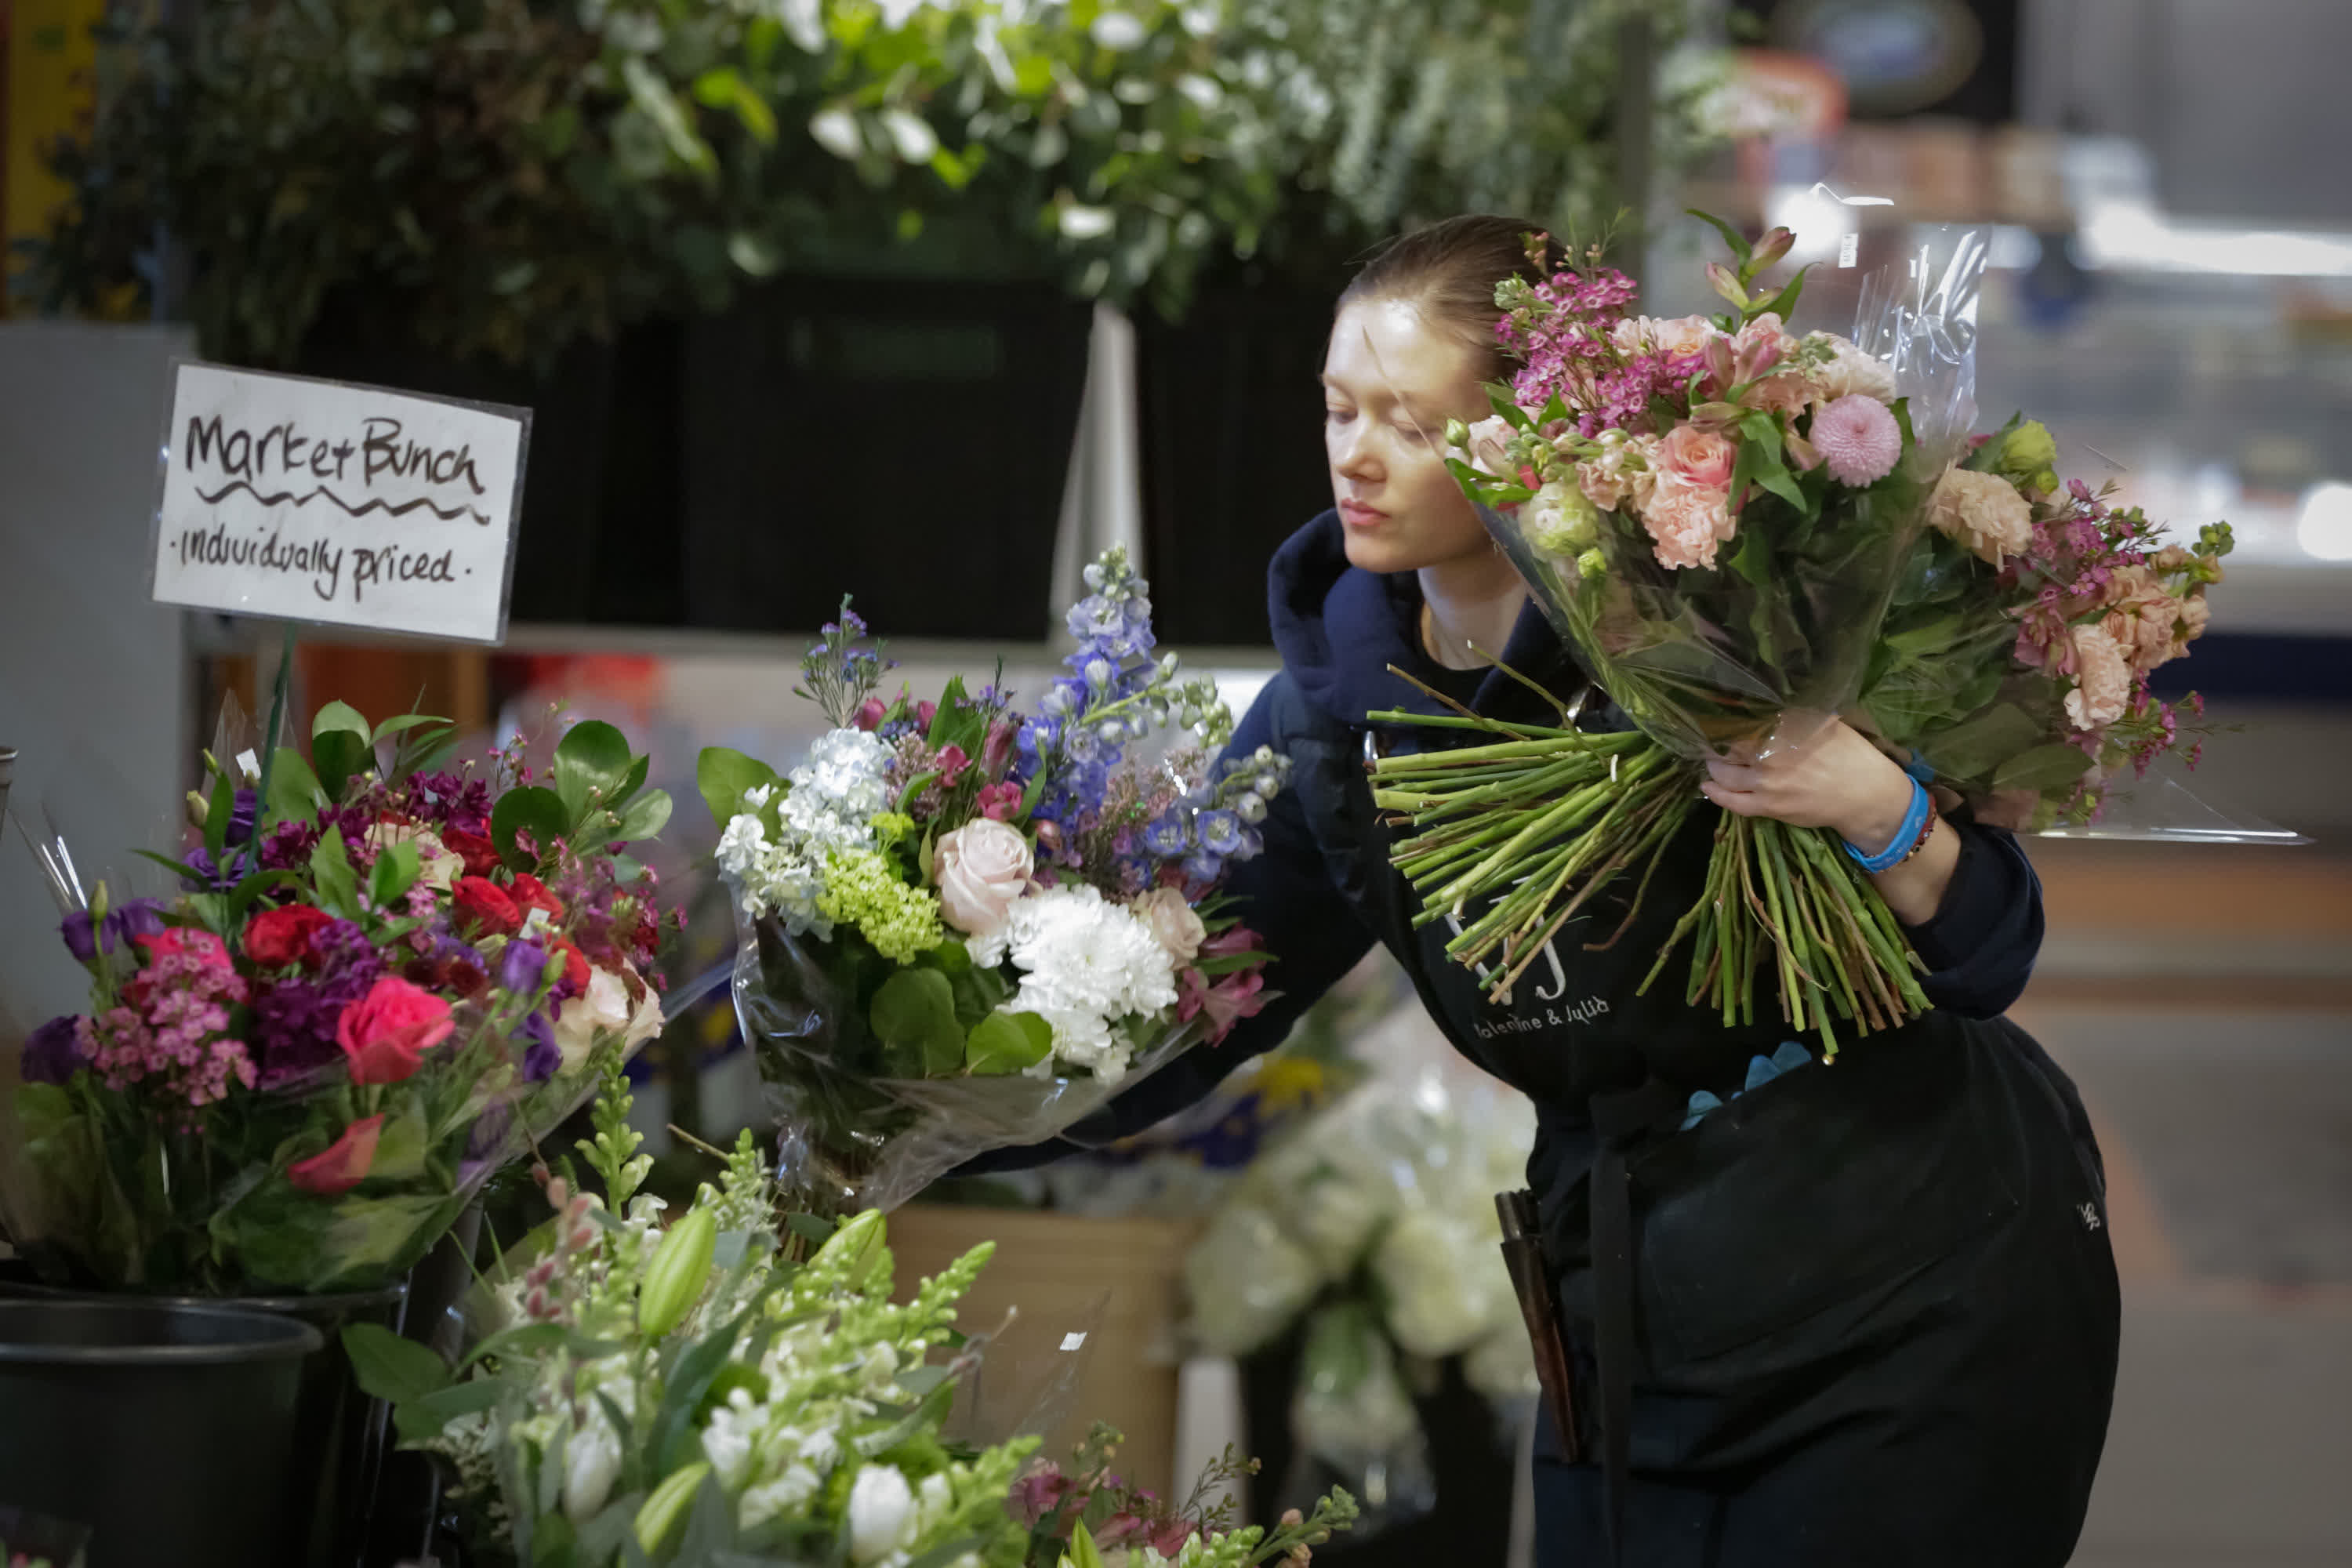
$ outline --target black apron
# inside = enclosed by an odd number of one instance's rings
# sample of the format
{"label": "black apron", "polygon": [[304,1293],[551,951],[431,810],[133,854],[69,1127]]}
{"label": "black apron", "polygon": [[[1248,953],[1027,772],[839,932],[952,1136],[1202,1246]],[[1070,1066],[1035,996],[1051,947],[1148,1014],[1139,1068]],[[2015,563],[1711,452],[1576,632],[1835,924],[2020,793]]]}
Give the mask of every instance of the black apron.
{"label": "black apron", "polygon": [[[1426,1007],[1457,1050],[1537,1103],[1539,1138],[1528,1169],[1580,1371],[1580,1447],[1603,1458],[1600,1533],[1629,1562],[1624,1511],[1632,1475],[1736,1488],[1890,1399],[1939,1397],[1929,1357],[1857,1382],[1857,1359],[1927,1338],[1968,1293],[1989,1331],[2015,1318],[2029,1345],[2041,1334],[2074,1343],[2067,1415],[2044,1426],[2063,1436],[2039,1468],[2047,1507],[2010,1507],[2032,1545],[2003,1537],[1990,1561],[2063,1563],[2079,1525],[2112,1394],[2117,1313],[2096,1150],[2070,1082],[2014,1026],[1936,1011],[1739,1094],[1750,1060],[1793,1038],[1818,1058],[1819,1041],[1772,1021],[1736,1029],[1683,1002],[1688,952],[1674,954],[1646,997],[1633,994],[1702,883],[1717,813],[1697,811],[1670,847],[1642,909],[1625,924],[1632,879],[1561,931],[1500,1003],[1444,949],[1449,921],[1412,928],[1412,890],[1388,867],[1389,836],[1372,805],[1364,763],[1382,746],[1412,746],[1430,732],[1377,734],[1322,720],[1289,741],[1296,782],[1334,879],[1407,971]],[[1689,1095],[1703,1089],[1727,1102],[1683,1131]],[[2059,1387],[2035,1368],[2016,1394],[2042,1400]],[[2035,1356],[1975,1373],[1999,1380],[2028,1373]],[[2036,1280],[2060,1286],[2047,1303],[2034,1294]]]}

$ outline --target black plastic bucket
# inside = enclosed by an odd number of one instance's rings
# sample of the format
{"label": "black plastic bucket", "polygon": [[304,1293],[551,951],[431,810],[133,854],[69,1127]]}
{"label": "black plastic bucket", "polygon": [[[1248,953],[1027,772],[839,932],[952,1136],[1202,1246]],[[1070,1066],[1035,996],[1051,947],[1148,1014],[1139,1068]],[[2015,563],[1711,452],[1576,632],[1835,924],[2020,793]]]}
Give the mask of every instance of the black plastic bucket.
{"label": "black plastic bucket", "polygon": [[289,1504],[306,1504],[320,1478],[295,1450],[306,1361],[324,1346],[320,1331],[289,1316],[119,1298],[45,1300],[0,1300],[0,1502],[91,1527],[89,1568],[248,1568],[300,1563],[283,1530]]}

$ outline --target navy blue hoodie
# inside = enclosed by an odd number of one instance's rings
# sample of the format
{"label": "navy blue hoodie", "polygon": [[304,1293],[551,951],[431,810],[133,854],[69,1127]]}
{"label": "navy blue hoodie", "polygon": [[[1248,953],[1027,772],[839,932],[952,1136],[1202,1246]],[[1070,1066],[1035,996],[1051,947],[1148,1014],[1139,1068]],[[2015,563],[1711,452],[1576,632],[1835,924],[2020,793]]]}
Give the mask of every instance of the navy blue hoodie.
{"label": "navy blue hoodie", "polygon": [[[1398,957],[1448,1038],[1472,1060],[1537,1100],[1554,1155],[1573,1157],[1588,1097],[1652,1078],[1724,1095],[1740,1088],[1750,1057],[1769,1054],[1790,1032],[1776,1022],[1735,1030],[1682,1001],[1687,963],[1674,956],[1647,996],[1633,994],[1701,885],[1717,813],[1695,811],[1629,925],[1625,890],[1570,923],[1504,1003],[1488,1002],[1475,976],[1443,953],[1444,922],[1413,930],[1411,890],[1385,865],[1386,846],[1364,782],[1366,742],[1402,749],[1426,742],[1427,730],[1379,731],[1367,717],[1379,710],[1444,710],[1390,670],[1393,664],[1494,717],[1556,722],[1540,700],[1504,674],[1445,672],[1425,656],[1417,633],[1422,594],[1412,574],[1376,574],[1349,565],[1337,513],[1326,512],[1286,542],[1269,568],[1270,618],[1283,667],[1239,724],[1230,750],[1240,755],[1265,743],[1293,758],[1293,787],[1276,799],[1264,826],[1265,854],[1234,868],[1227,886],[1276,961],[1266,982],[1282,994],[1217,1046],[1197,1047],[1073,1131],[1071,1142],[982,1160],[974,1169],[1024,1163],[1130,1134],[1200,1100],[1244,1059],[1278,1045],[1302,1013],[1380,941]],[[1998,1016],[2024,988],[2042,934],[2038,881],[2012,837],[1961,819],[1959,863],[1937,916],[1909,933],[1928,970],[1922,985],[1938,1010],[1906,1027],[1934,1029],[1943,1016]],[[1533,605],[1524,610],[1501,658],[1564,698],[1583,685],[1581,671]],[[1541,1170],[1530,1172],[1539,1193],[1550,1184]]]}

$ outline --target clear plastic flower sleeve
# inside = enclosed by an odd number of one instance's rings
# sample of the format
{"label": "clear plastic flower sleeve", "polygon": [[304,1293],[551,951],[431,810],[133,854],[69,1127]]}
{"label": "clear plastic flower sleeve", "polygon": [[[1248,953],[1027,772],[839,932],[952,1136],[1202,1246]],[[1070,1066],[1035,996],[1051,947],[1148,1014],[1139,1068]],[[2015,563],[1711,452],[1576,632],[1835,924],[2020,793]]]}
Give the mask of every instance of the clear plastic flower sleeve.
{"label": "clear plastic flower sleeve", "polygon": [[777,1177],[788,1204],[813,1213],[839,1216],[865,1208],[895,1209],[958,1165],[989,1150],[1051,1140],[1182,1053],[1202,1037],[1198,1024],[1171,1023],[1143,1043],[1124,1074],[1113,1080],[1089,1076],[966,1076],[919,1079],[878,1076],[877,1044],[820,940],[791,934],[775,917],[738,915],[739,943],[732,984],[737,1016],[760,1073],[766,1112],[778,1129]]}

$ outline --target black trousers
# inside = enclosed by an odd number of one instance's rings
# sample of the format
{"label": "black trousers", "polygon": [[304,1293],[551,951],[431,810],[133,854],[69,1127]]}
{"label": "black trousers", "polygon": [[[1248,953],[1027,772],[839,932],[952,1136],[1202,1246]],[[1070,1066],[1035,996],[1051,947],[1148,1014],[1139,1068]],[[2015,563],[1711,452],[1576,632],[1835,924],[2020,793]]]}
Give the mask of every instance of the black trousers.
{"label": "black trousers", "polygon": [[[1826,1089],[1861,1094],[1864,1085],[1789,1075],[1785,1100],[1749,1107],[1749,1126],[1721,1129],[1722,1163],[1677,1153],[1652,1172],[1653,1199],[1637,1245],[1657,1248],[1657,1267],[1642,1266],[1645,1362],[1635,1382],[1623,1534],[1612,1557],[1606,1487],[1598,1464],[1566,1465],[1548,1422],[1535,1447],[1538,1563],[1555,1568],[2063,1568],[2078,1537],[2105,1433],[2116,1374],[2120,1310],[2097,1152],[2072,1086],[2023,1032],[1998,1024],[1972,1026],[1942,1092],[1969,1103],[1964,1119],[1891,1112],[1888,1143],[1862,1152],[1835,1142],[1836,1101],[1807,1101]],[[1725,1257],[1743,1276],[1698,1311],[1687,1310],[1705,1258]],[[1827,1307],[1787,1294],[1788,1283],[1826,1269],[1853,1282]],[[1673,1199],[1685,1178],[1742,1194],[1692,1211]],[[1769,1141],[1831,1126],[1818,1161],[1777,1151]],[[1738,1324],[1740,1302],[1769,1302],[1805,1306]],[[1570,1336],[1591,1385],[1591,1336],[1570,1310]],[[1904,1191],[1898,1175],[1926,1169],[1933,1184]],[[1744,1223],[1748,1246],[1710,1227]],[[1948,1240],[1905,1251],[1904,1236]],[[1754,1247],[1763,1226],[1785,1245]],[[1579,1415],[1594,1455],[1588,1400]],[[1564,1281],[1572,1299],[1590,1278]]]}

